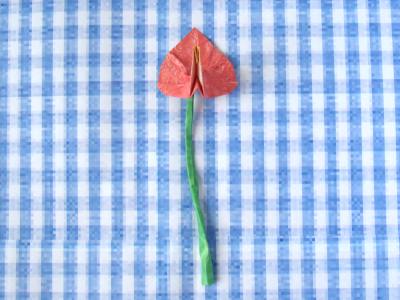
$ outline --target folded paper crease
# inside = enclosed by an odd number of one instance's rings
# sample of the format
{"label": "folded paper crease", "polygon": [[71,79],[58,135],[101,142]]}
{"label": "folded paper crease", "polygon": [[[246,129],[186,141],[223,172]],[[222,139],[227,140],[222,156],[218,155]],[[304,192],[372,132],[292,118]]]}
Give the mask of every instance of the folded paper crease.
{"label": "folded paper crease", "polygon": [[230,93],[237,85],[234,69],[230,61],[225,57],[223,53],[219,50],[198,30],[195,28],[181,40],[167,55],[160,68],[158,87],[165,95],[183,98],[190,98],[197,90],[205,98],[212,98]]}

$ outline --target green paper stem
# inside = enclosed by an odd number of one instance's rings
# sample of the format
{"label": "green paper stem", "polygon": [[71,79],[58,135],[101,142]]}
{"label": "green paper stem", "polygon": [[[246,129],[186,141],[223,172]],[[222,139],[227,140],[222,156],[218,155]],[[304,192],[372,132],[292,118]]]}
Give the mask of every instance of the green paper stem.
{"label": "green paper stem", "polygon": [[206,235],[204,217],[201,208],[199,198],[199,190],[196,172],[195,168],[193,143],[192,138],[193,109],[194,101],[194,96],[187,99],[187,104],[185,124],[185,135],[186,155],[187,171],[190,187],[191,194],[197,222],[199,243],[199,249],[201,261],[201,273],[202,271],[201,279],[203,285],[209,285],[215,282],[211,257]]}

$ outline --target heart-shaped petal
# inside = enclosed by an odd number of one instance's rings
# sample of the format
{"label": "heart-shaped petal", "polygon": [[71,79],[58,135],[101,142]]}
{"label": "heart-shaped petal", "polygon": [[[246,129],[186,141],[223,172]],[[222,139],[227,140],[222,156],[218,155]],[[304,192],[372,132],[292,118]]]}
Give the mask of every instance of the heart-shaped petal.
{"label": "heart-shaped petal", "polygon": [[191,32],[182,39],[167,55],[160,68],[160,72],[158,86],[161,92],[168,96],[173,96],[183,98],[191,97],[198,89],[204,98],[211,98],[230,93],[237,85],[235,74],[233,66],[220,50],[213,46],[211,42],[197,29],[193,28]]}

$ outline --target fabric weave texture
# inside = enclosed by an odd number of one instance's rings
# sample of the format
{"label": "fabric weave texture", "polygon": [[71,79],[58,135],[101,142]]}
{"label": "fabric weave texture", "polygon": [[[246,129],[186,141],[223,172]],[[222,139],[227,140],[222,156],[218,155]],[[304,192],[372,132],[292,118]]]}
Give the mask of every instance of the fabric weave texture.
{"label": "fabric weave texture", "polygon": [[[400,3],[396,1],[355,1],[351,0],[293,1],[174,1],[109,1],[0,0],[0,299],[120,299],[400,299],[400,183]],[[196,228],[186,173],[184,135],[185,101],[163,95],[157,89],[158,69],[166,55],[194,27],[199,28],[234,64],[238,86],[231,94],[206,101],[195,95],[194,146],[202,206],[205,213],[208,238],[215,268],[216,284],[206,288],[201,285]]]}

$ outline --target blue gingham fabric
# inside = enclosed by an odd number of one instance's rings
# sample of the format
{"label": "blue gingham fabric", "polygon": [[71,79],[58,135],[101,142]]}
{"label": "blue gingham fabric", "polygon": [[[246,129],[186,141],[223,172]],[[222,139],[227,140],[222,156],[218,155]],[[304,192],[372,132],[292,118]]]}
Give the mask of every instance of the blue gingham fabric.
{"label": "blue gingham fabric", "polygon": [[[398,1],[296,1],[124,1],[53,1],[0,0],[0,299],[11,299],[108,299],[400,299],[400,183],[400,5]],[[164,97],[156,88],[159,67],[166,53],[195,26],[212,40],[232,60],[240,85],[232,94],[205,101],[196,96],[195,153],[208,234],[217,276],[216,284],[206,288],[201,285],[196,228],[186,174],[183,126],[186,106],[184,100]]]}

